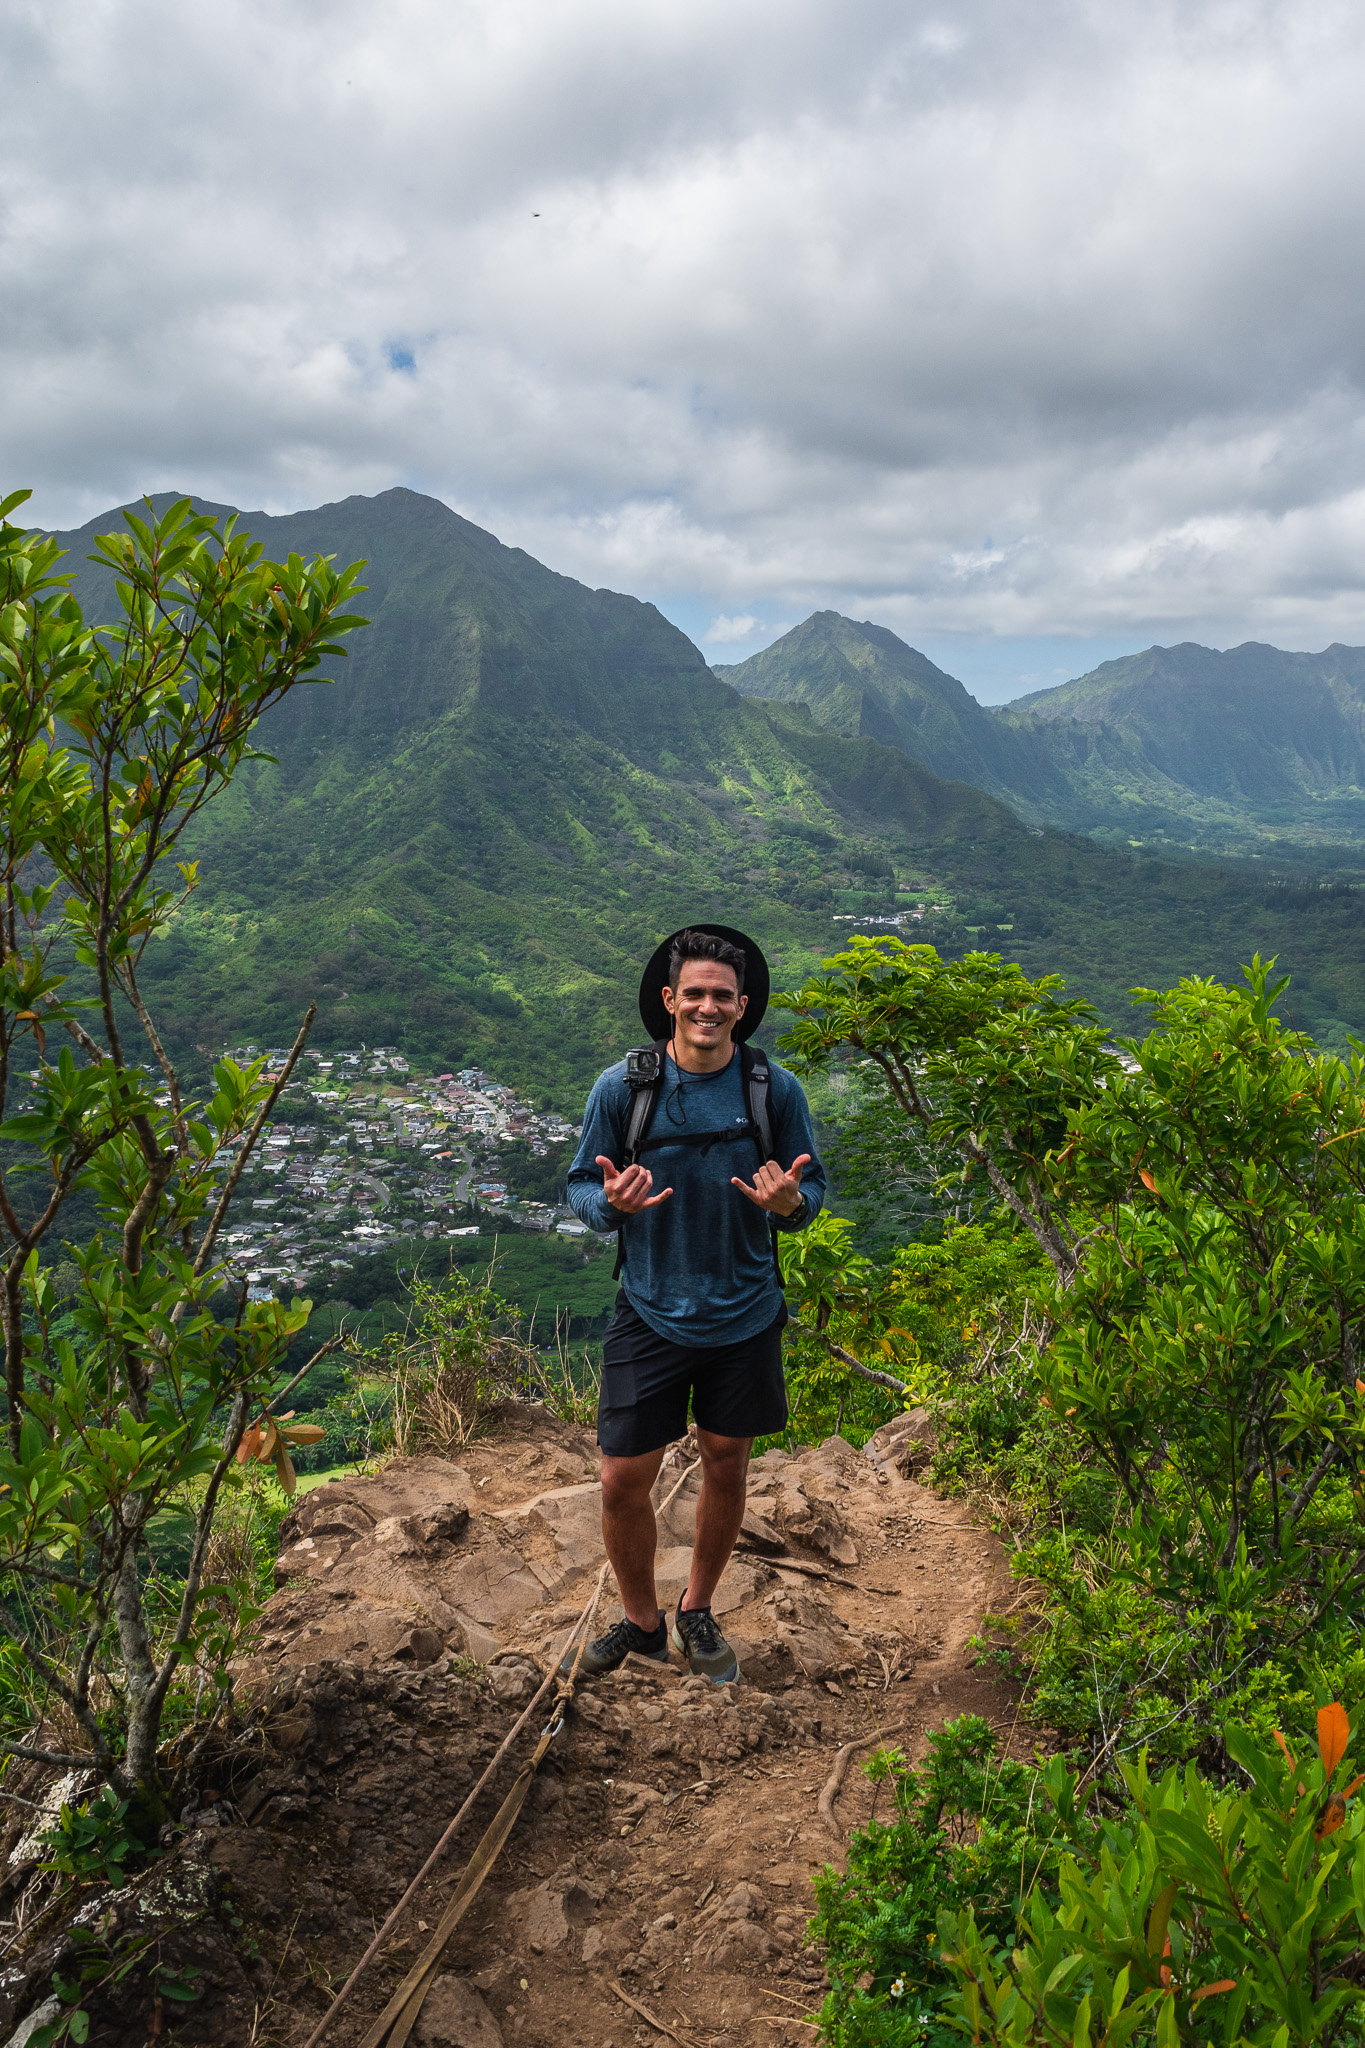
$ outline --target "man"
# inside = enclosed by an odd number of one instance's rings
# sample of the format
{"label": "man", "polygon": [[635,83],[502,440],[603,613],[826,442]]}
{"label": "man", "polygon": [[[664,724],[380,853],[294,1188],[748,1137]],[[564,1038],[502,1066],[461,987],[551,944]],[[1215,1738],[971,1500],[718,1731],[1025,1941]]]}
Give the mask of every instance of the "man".
{"label": "man", "polygon": [[[624,1617],[584,1651],[583,1671],[610,1671],[632,1651],[666,1662],[669,1633],[654,1588],[656,1525],[651,1495],[666,1445],[685,1434],[690,1397],[703,1468],[689,1581],[673,1618],[672,1641],[694,1671],[722,1684],[738,1678],[738,1663],[711,1614],[711,1599],[741,1529],[752,1440],[785,1427],[787,1412],[780,1337],[786,1318],[771,1232],[803,1229],[820,1210],[825,1186],[804,1094],[792,1075],[739,1048],[761,1020],[769,991],[767,965],[754,942],[724,926],[681,930],[658,949],[641,985],[639,1010],[663,1060],[633,1161],[625,1158],[635,1096],[624,1060],[603,1072],[592,1090],[567,1188],[573,1211],[596,1231],[620,1230],[624,1279],[604,1345],[598,1431],[602,1460],[604,1543],[621,1595]],[[766,1105],[745,1074],[757,1059],[769,1082]],[[752,1109],[765,1106],[773,1156],[767,1158]]]}

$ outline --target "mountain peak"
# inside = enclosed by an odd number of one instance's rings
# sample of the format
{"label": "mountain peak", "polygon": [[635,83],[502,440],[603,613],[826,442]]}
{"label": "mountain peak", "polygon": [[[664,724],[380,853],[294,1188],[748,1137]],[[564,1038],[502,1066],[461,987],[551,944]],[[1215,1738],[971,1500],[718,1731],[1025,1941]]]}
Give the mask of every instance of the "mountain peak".
{"label": "mountain peak", "polygon": [[824,609],[811,615],[766,649],[723,671],[724,679],[743,695],[806,704],[817,724],[841,733],[872,738],[897,746],[940,776],[968,781],[998,793],[1008,781],[1008,760],[1017,743],[960,683],[886,627]]}

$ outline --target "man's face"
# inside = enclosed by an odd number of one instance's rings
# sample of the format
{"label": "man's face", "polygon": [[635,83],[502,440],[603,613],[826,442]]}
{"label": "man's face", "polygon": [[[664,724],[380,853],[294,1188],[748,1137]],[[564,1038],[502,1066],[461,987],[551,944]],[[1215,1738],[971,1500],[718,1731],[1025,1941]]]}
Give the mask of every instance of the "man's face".
{"label": "man's face", "polygon": [[676,990],[665,984],[662,999],[673,1020],[675,1042],[682,1051],[710,1052],[729,1047],[731,1034],[747,1006],[747,998],[738,994],[736,975],[733,968],[714,961],[700,960],[684,962]]}

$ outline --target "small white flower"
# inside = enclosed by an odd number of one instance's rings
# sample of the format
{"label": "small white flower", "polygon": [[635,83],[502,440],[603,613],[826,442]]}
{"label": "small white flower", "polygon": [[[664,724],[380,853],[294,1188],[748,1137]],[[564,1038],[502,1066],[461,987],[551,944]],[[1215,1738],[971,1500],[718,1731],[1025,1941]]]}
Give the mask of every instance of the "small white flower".
{"label": "small white flower", "polygon": [[898,1977],[892,1983],[890,1987],[890,1995],[894,1998],[899,1998],[903,1996],[905,1987],[903,1978]]}

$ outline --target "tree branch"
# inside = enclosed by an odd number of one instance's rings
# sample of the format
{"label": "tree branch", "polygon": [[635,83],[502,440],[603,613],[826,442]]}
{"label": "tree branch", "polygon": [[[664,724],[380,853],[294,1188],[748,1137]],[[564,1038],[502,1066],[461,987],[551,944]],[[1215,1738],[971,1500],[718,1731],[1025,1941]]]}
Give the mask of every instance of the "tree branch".
{"label": "tree branch", "polygon": [[1314,1496],[1333,1465],[1337,1462],[1340,1456],[1340,1447],[1334,1443],[1327,1446],[1302,1487],[1286,1511],[1286,1518],[1292,1527]]}
{"label": "tree branch", "polygon": [[[265,1121],[290,1078],[303,1049],[316,1014],[316,1004],[311,1002],[283,1070],[243,1142],[200,1245],[193,1270],[196,1277],[201,1276],[208,1264],[216,1238],[247,1162]],[[181,1312],[177,1305],[176,1316]]]}
{"label": "tree branch", "polygon": [[909,1385],[891,1375],[867,1366],[823,1332],[815,1329],[793,1315],[789,1315],[788,1327],[814,1338],[833,1356],[867,1381],[902,1395],[911,1392]]}

